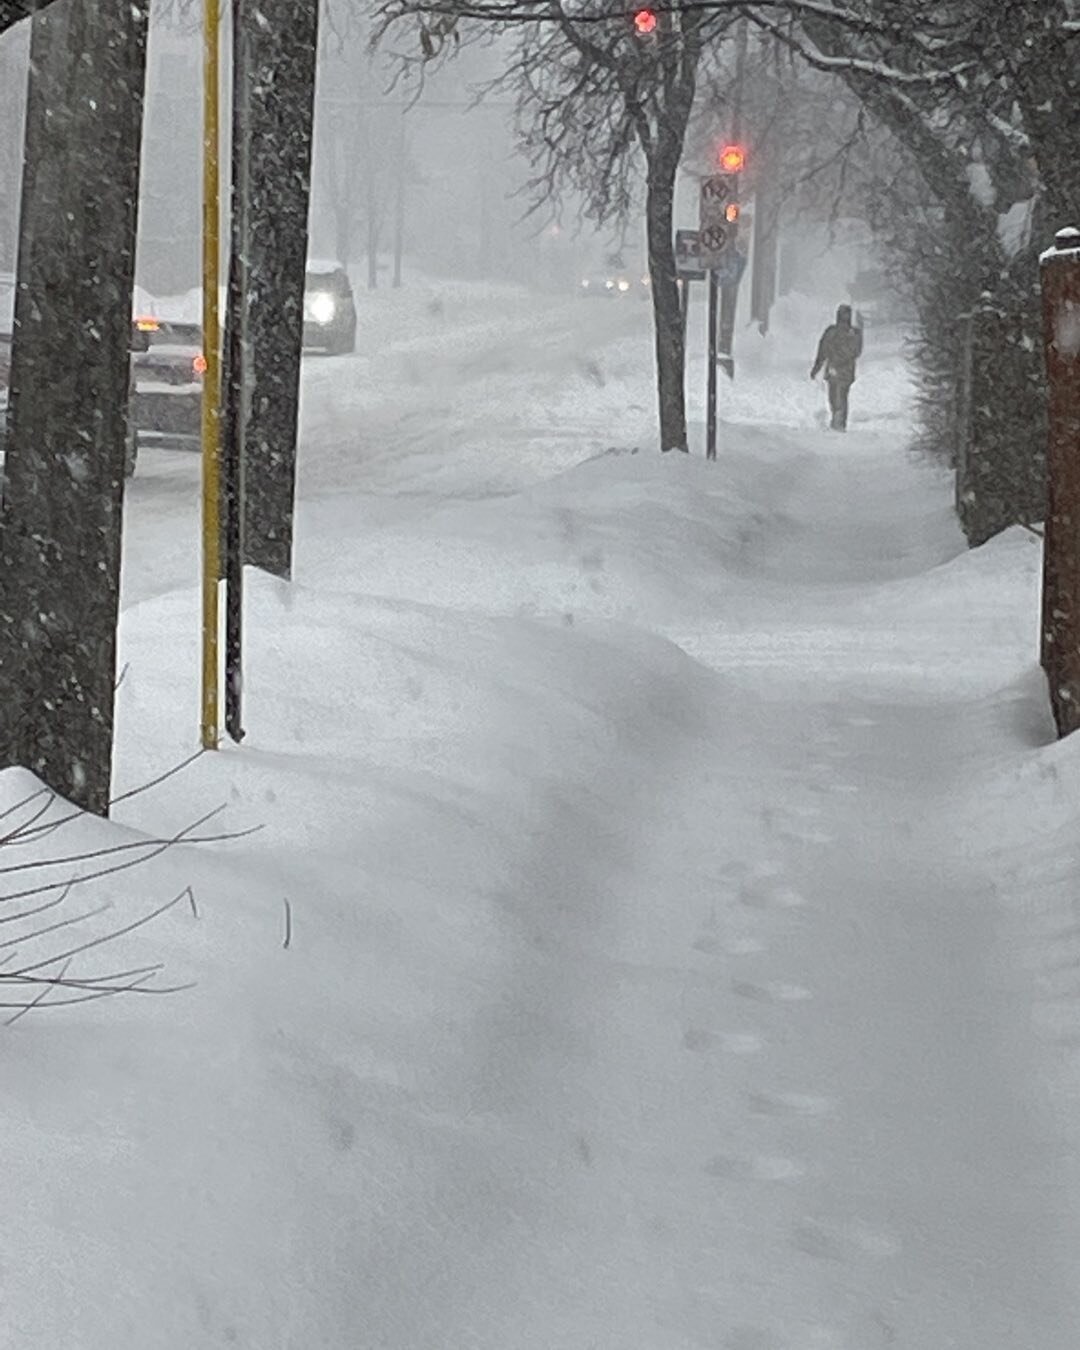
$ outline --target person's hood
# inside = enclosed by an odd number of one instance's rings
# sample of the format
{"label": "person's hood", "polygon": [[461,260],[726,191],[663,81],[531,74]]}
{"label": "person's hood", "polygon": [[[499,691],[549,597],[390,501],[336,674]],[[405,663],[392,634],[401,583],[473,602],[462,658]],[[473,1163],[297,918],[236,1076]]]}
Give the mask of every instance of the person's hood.
{"label": "person's hood", "polygon": [[852,322],[852,309],[850,305],[843,304],[838,307],[836,314],[836,322],[841,325],[846,326],[850,326]]}

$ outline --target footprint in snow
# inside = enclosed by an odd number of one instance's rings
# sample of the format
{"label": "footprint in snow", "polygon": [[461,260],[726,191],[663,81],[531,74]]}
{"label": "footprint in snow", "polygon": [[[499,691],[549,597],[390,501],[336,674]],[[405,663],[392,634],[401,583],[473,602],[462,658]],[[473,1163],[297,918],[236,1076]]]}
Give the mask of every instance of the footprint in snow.
{"label": "footprint in snow", "polygon": [[823,1117],[832,1113],[833,1105],[829,1098],[812,1094],[759,1092],[752,1094],[749,1098],[751,1109],[758,1114],[781,1116]]}
{"label": "footprint in snow", "polygon": [[724,1052],[741,1057],[751,1056],[760,1052],[764,1047],[765,1042],[761,1036],[751,1032],[731,1032],[722,1034],[720,1041],[720,1046]]}
{"label": "footprint in snow", "polygon": [[765,945],[761,940],[753,936],[741,935],[725,938],[711,934],[704,934],[693,942],[691,950],[707,955],[717,955],[724,954],[736,956],[756,954],[765,950]]}
{"label": "footprint in snow", "polygon": [[765,949],[765,945],[760,939],[750,936],[740,935],[727,940],[723,948],[728,955],[741,956],[762,953]]}
{"label": "footprint in snow", "polygon": [[805,907],[807,902],[804,896],[792,886],[768,877],[761,877],[748,880],[740,890],[739,897],[742,904],[748,907],[762,909],[795,909]]}
{"label": "footprint in snow", "polygon": [[813,997],[811,991],[800,985],[781,981],[774,981],[761,984],[745,981],[734,981],[732,985],[733,990],[738,996],[760,1002],[799,1002],[809,1000]]}
{"label": "footprint in snow", "polygon": [[758,1053],[763,1047],[762,1037],[750,1032],[718,1033],[701,1028],[692,1027],[685,1030],[682,1039],[683,1048],[694,1053],[704,1053],[714,1050],[721,1050],[726,1053],[744,1057]]}
{"label": "footprint in snow", "polygon": [[797,1225],[792,1238],[793,1245],[808,1255],[822,1260],[841,1261],[867,1257],[885,1259],[896,1255],[900,1249],[898,1241],[888,1233],[873,1228],[859,1221],[843,1224],[806,1217]]}
{"label": "footprint in snow", "polygon": [[701,1053],[716,1048],[720,1043],[720,1037],[715,1033],[698,1028],[689,1028],[683,1033],[682,1044],[685,1049],[697,1053]]}
{"label": "footprint in snow", "polygon": [[742,1156],[724,1154],[713,1158],[704,1168],[706,1174],[717,1179],[744,1180],[790,1183],[798,1181],[806,1175],[806,1166],[798,1160],[783,1156],[768,1155]]}

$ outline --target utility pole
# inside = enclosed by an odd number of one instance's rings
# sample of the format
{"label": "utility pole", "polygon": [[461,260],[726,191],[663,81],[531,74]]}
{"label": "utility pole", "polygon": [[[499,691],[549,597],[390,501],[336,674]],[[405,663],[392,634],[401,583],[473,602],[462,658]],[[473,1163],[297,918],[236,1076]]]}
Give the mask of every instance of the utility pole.
{"label": "utility pole", "polygon": [[709,269],[707,283],[707,374],[706,459],[715,460],[717,455],[717,435],[718,415],[717,410],[719,353],[718,348],[718,301],[720,292],[718,274],[715,269]]}
{"label": "utility pole", "polygon": [[203,750],[219,748],[220,693],[220,652],[221,506],[220,473],[221,351],[219,302],[220,240],[220,0],[204,0],[203,23],[203,220],[202,243],[202,344],[205,361],[202,389],[201,445],[202,449],[201,706],[200,737]]}
{"label": "utility pole", "polygon": [[110,802],[124,470],[127,453],[134,265],[146,54],[148,0],[57,0],[33,18],[7,438],[0,517],[0,687],[2,764],[28,767],[55,791],[89,812],[107,816]]}

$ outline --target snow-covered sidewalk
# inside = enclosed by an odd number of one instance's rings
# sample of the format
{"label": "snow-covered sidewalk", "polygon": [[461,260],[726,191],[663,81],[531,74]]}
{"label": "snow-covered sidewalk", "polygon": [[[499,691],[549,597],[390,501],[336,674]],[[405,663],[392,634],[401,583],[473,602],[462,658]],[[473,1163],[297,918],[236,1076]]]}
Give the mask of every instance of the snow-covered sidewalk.
{"label": "snow-covered sidewalk", "polygon": [[[301,583],[252,587],[249,740],[117,809],[118,824],[68,830],[98,842],[166,831],[224,799],[228,826],[263,825],[257,837],[157,859],[122,884],[122,912],[191,881],[200,916],[181,906],[125,942],[119,959],[159,957],[195,991],[24,1019],[4,1042],[8,1219],[0,1245],[0,1344],[30,1350],[189,1350],[193,1345],[299,1350],[1068,1350],[1080,1321],[1076,1107],[1069,1058],[1080,1027],[1075,998],[1078,754],[1052,742],[1035,656],[1038,541],[1019,531],[969,555],[949,515],[946,477],[907,456],[902,426],[903,377],[886,361],[864,376],[868,409],[845,439],[816,428],[813,398],[762,356],[730,394],[721,461],[619,451],[485,498],[387,504],[363,491],[313,493],[302,512]],[[193,671],[177,662],[177,635],[197,631],[194,590],[151,597],[125,612],[120,777],[127,788],[179,758],[191,742]]]}

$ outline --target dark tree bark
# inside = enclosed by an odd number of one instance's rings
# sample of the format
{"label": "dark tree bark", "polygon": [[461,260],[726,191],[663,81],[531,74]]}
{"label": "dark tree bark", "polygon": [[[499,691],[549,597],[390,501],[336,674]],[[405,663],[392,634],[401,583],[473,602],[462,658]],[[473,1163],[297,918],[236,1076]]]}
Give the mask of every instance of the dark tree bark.
{"label": "dark tree bark", "polygon": [[688,450],[685,400],[685,339],[674,252],[674,186],[678,163],[677,157],[675,163],[651,166],[647,186],[647,228],[650,280],[654,317],[660,438],[661,450]]}
{"label": "dark tree bark", "polygon": [[252,188],[248,263],[251,298],[249,321],[252,385],[245,441],[245,561],[286,579],[291,576],[300,367],[308,228],[318,15],[317,0],[264,0],[249,33],[253,75],[250,115],[251,145],[249,158]]}
{"label": "dark tree bark", "polygon": [[646,198],[646,222],[655,335],[660,443],[661,451],[689,450],[685,400],[685,332],[678,286],[674,242],[674,208],[675,186],[694,100],[702,43],[700,15],[683,15],[677,31],[667,16],[661,26],[661,38],[668,46],[668,53],[660,62],[660,84],[652,126],[636,117],[637,134],[647,161]]}
{"label": "dark tree bark", "polygon": [[1072,16],[1064,0],[1015,0],[1001,5],[991,29],[995,38],[997,62],[1006,73],[1009,90],[1018,107],[1045,196],[1046,219],[1051,231],[1073,224],[1080,205],[1080,158],[1076,151],[1075,120],[1080,91],[1080,38],[1065,26]]}
{"label": "dark tree bark", "polygon": [[0,34],[24,19],[46,8],[54,0],[0,0]]}
{"label": "dark tree bark", "polygon": [[122,506],[130,375],[131,321],[148,0],[58,0],[34,19],[6,456],[0,526],[0,743],[2,762],[31,768],[50,787],[89,811],[106,815],[110,797]]}

